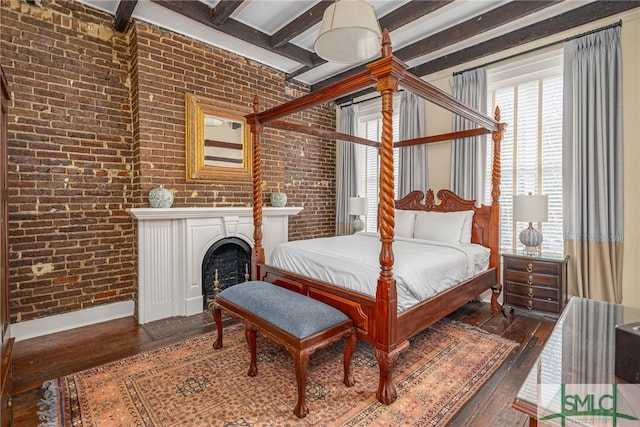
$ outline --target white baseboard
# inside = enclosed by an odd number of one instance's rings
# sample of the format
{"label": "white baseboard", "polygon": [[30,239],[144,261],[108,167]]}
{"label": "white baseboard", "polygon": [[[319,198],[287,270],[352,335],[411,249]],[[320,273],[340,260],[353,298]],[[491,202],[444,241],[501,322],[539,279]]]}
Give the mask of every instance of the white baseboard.
{"label": "white baseboard", "polygon": [[64,331],[79,327],[90,325],[133,315],[135,305],[133,301],[124,301],[90,308],[28,321],[11,324],[11,335],[18,341],[45,335],[52,333]]}

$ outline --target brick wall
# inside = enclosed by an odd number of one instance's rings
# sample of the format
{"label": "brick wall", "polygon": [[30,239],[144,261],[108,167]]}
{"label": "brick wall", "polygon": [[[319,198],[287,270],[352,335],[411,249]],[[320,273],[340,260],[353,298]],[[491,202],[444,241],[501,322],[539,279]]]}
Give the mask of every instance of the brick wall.
{"label": "brick wall", "polygon": [[[221,182],[194,183],[186,180],[185,158],[185,93],[197,94],[215,101],[232,104],[237,111],[252,112],[254,95],[258,95],[261,111],[308,93],[308,88],[294,84],[285,84],[283,73],[253,61],[211,46],[137,21],[135,33],[137,83],[135,87],[139,122],[138,137],[139,151],[135,173],[136,203],[144,205],[149,190],[161,184],[174,192],[174,206],[252,206],[252,184],[233,184]],[[268,205],[269,194],[279,189],[288,193],[288,205],[305,207],[302,213],[290,219],[290,240],[331,235],[335,232],[335,142],[288,132],[266,130],[261,139],[263,202]],[[325,105],[297,114],[287,119],[295,122],[320,125],[329,129],[335,129],[335,111],[333,105]]]}
{"label": "brick wall", "polygon": [[[39,7],[15,0],[1,0],[0,62],[6,73],[13,99],[9,109],[10,263],[10,310],[13,323],[108,303],[136,299],[136,246],[135,223],[125,210],[131,207],[147,207],[147,191],[163,183],[175,193],[174,207],[251,205],[251,185],[186,182],[184,93],[190,92],[231,103],[250,113],[253,96],[257,94],[264,109],[305,93],[306,87],[285,84],[283,74],[258,63],[138,21],[124,34],[112,31],[112,16],[74,2],[42,1]],[[265,204],[271,191],[280,188],[288,193],[290,205],[304,206],[303,212],[290,220],[290,239],[334,234],[334,142],[271,130],[262,139]],[[334,107],[328,105],[297,115],[292,120],[335,128]]]}

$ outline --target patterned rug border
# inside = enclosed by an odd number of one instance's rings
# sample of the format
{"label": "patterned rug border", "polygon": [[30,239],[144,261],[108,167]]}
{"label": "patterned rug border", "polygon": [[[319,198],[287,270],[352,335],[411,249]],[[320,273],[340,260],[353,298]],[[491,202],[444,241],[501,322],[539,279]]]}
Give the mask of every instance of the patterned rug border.
{"label": "patterned rug border", "polygon": [[[429,331],[446,334],[440,330],[448,325],[479,334],[491,341],[497,346],[497,350],[482,360],[483,369],[476,372],[466,372],[463,381],[465,385],[452,395],[446,394],[426,408],[420,417],[411,419],[411,424],[416,426],[431,425],[443,425],[454,417],[504,363],[510,354],[519,344],[472,325],[445,318],[437,322],[429,328],[410,340],[412,344],[416,339]],[[62,377],[43,382],[44,396],[39,405],[39,415],[42,427],[52,427],[68,425],[106,425],[96,424],[90,419],[66,424],[70,421],[64,411],[65,403],[62,395],[65,381],[70,387],[72,393],[76,398],[80,392],[74,388],[76,384],[75,378],[91,374],[141,362],[162,354],[180,350],[185,347],[195,347],[200,344],[210,346],[216,335],[215,331],[205,334],[188,338],[182,341],[148,350],[142,353],[90,368]],[[356,411],[344,422],[340,422],[342,426],[358,426],[384,423],[383,417],[401,401],[403,395],[411,392],[414,382],[419,382],[422,376],[444,364],[451,353],[460,350],[450,346],[440,350],[428,361],[417,366],[410,372],[398,372],[398,366],[394,371],[394,382],[398,391],[398,401],[388,406],[380,404],[375,399],[375,387],[369,391],[375,401],[364,405],[362,410]],[[225,327],[225,338],[239,332],[244,340],[241,323]],[[153,414],[148,413],[146,406],[140,413],[144,425],[154,426]],[[318,425],[290,418],[282,421],[286,425]],[[372,353],[371,345],[360,340],[357,348],[366,347],[363,351]],[[244,422],[246,426],[257,425],[240,418],[236,422]],[[400,354],[400,359],[410,350],[412,346]],[[225,350],[232,351],[230,347],[227,339]],[[79,400],[74,410],[80,413]],[[225,425],[240,425],[228,421]],[[128,391],[136,393],[135,386]],[[307,388],[309,388],[312,381],[308,379]],[[181,359],[179,364],[190,362]],[[193,354],[194,359],[200,354]]]}

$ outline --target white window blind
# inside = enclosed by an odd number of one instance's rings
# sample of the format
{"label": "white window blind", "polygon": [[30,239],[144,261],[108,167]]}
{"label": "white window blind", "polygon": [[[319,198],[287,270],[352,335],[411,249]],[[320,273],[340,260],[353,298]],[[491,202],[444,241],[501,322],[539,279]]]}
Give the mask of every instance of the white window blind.
{"label": "white window blind", "polygon": [[[377,232],[377,211],[379,192],[379,150],[375,148],[362,145],[358,145],[357,148],[360,160],[360,167],[361,175],[359,181],[359,195],[368,197],[368,207],[367,211],[365,231]],[[380,142],[382,135],[382,116],[380,112],[380,100],[377,99],[361,107],[358,116],[358,135],[367,139]],[[398,184],[398,148],[394,148],[394,170],[395,174],[394,187],[395,194],[397,192]],[[393,141],[399,141],[399,123],[397,111],[393,114]],[[394,105],[398,105],[396,97],[394,96]]]}
{"label": "white window blind", "polygon": [[[491,112],[498,106],[501,112],[501,121],[507,124],[501,146],[502,171],[500,204],[501,214],[501,250],[518,250],[523,249],[517,235],[529,224],[513,222],[513,196],[531,193],[549,195],[548,222],[533,225],[543,233],[542,251],[554,253],[563,253],[562,225],[562,93],[563,89],[562,68],[562,50],[488,70],[488,103]],[[486,201],[490,200],[491,182],[491,156],[487,156]],[[493,152],[490,146],[488,153]]]}

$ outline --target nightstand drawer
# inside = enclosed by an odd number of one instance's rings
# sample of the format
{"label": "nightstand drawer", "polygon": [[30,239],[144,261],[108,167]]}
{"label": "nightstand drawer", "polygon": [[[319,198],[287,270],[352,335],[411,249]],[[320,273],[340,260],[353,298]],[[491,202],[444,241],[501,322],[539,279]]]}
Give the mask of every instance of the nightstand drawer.
{"label": "nightstand drawer", "polygon": [[559,299],[559,293],[557,288],[549,288],[534,286],[530,286],[512,282],[508,282],[507,286],[509,294],[513,294],[529,298],[533,298],[550,301],[557,302]]}
{"label": "nightstand drawer", "polygon": [[545,262],[545,261],[520,258],[505,258],[505,268],[508,270],[517,270],[528,273],[552,275],[559,275],[561,266],[556,262]]}
{"label": "nightstand drawer", "polygon": [[528,297],[510,294],[506,294],[508,304],[518,306],[525,309],[542,311],[556,314],[560,313],[559,305],[557,301],[551,301],[541,300],[534,298],[528,298]]}
{"label": "nightstand drawer", "polygon": [[534,312],[538,314],[548,314],[556,317],[561,313],[566,303],[567,287],[566,273],[568,257],[554,254],[521,255],[516,253],[505,252],[501,255],[503,260],[502,269],[502,278],[504,285],[504,304],[512,306],[512,312],[514,307]]}
{"label": "nightstand drawer", "polygon": [[509,282],[513,282],[530,285],[546,286],[551,287],[558,287],[559,281],[559,277],[556,275],[548,275],[536,274],[519,271],[509,270],[505,270],[505,281]]}

